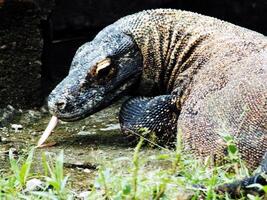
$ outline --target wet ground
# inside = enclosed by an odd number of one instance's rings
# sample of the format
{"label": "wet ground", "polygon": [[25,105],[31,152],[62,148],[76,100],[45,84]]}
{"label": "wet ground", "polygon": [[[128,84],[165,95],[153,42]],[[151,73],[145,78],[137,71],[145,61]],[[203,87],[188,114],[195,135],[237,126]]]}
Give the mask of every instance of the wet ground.
{"label": "wet ground", "polygon": [[[120,104],[119,103],[83,120],[68,123],[62,122],[57,126],[52,135],[48,138],[47,143],[52,145],[40,149],[36,149],[35,154],[35,158],[34,169],[40,168],[40,160],[42,152],[52,155],[56,155],[62,150],[64,150],[64,164],[65,174],[70,174],[70,183],[73,189],[77,191],[83,191],[87,190],[93,182],[97,173],[97,168],[107,162],[117,162],[119,159],[118,166],[118,170],[125,168],[131,163],[135,145],[132,138],[121,133],[118,121],[118,115]],[[8,151],[11,147],[17,155],[21,155],[25,154],[31,146],[35,146],[42,133],[46,127],[51,117],[44,108],[42,111],[23,111],[16,117],[12,121],[12,123],[1,129],[0,154],[0,161],[1,171],[8,172],[9,168],[8,157]],[[147,147],[142,149],[141,155],[146,156],[152,156],[165,150]],[[167,163],[152,163],[147,169],[149,170],[153,168],[164,167]]]}

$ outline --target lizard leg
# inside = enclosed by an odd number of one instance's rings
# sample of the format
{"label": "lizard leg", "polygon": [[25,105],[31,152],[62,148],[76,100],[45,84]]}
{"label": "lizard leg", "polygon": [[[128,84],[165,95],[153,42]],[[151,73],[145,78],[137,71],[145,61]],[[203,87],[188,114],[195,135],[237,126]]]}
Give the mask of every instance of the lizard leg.
{"label": "lizard leg", "polygon": [[179,113],[176,107],[174,95],[161,95],[163,96],[149,97],[138,97],[132,98],[127,101],[123,104],[119,114],[119,118],[121,126],[123,132],[133,132],[138,134],[141,128],[147,128],[150,132],[148,137],[152,136],[156,136],[156,142],[160,144],[166,144],[172,146],[172,143],[176,140],[177,121]]}
{"label": "lizard leg", "polygon": [[267,181],[266,177],[267,173],[267,152],[266,152],[260,165],[260,167],[261,171],[258,173],[250,177],[245,178],[241,180],[236,181],[232,183],[222,185],[217,188],[218,192],[224,193],[228,192],[227,193],[234,197],[236,197],[240,196],[242,192],[245,193],[251,193],[257,195],[261,195],[264,193],[260,188],[256,187],[247,187],[253,184],[267,185]]}

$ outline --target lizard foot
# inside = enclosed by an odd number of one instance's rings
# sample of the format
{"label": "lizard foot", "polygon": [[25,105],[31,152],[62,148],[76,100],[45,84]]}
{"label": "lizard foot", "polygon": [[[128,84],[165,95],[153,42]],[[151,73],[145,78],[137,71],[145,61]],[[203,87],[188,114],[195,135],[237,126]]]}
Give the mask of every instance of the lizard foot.
{"label": "lizard foot", "polygon": [[166,144],[172,147],[171,143],[175,142],[177,126],[177,121],[179,113],[173,100],[173,95],[161,95],[163,96],[149,97],[138,97],[130,99],[123,104],[119,114],[119,118],[121,126],[123,132],[133,132],[138,134],[143,127],[149,130],[149,137],[153,135],[156,136],[156,142],[160,144]]}
{"label": "lizard foot", "polygon": [[232,183],[222,185],[217,188],[217,191],[220,193],[226,193],[226,192],[232,197],[238,197],[242,195],[242,194],[246,194],[263,195],[264,193],[264,191],[260,188],[255,185],[254,187],[253,184],[267,185],[267,178],[266,180],[267,172],[267,152],[266,152],[260,165],[261,171],[261,172],[256,174],[256,175],[239,180]]}

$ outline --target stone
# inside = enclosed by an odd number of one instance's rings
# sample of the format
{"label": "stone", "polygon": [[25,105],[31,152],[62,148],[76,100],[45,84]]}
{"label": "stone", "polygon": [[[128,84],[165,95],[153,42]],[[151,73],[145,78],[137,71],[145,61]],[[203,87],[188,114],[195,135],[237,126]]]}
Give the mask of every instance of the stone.
{"label": "stone", "polygon": [[20,124],[11,124],[11,128],[16,132],[18,132],[23,129],[23,126]]}
{"label": "stone", "polygon": [[26,182],[26,187],[25,192],[34,191],[41,189],[45,187],[45,185],[41,180],[34,178]]}
{"label": "stone", "polygon": [[8,106],[2,109],[0,109],[0,127],[6,127],[12,122],[16,115],[20,114],[21,112],[18,110],[14,109],[14,107],[10,105],[6,105]]}

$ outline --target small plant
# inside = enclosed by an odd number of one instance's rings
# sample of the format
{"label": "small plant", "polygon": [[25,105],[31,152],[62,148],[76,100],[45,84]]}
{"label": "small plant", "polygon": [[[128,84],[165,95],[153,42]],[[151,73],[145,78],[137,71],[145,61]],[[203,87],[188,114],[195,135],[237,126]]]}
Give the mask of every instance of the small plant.
{"label": "small plant", "polygon": [[227,155],[225,158],[225,160],[230,164],[230,168],[232,166],[235,172],[236,179],[237,178],[243,178],[249,176],[249,171],[246,167],[245,164],[241,158],[238,148],[232,135],[226,134],[225,135],[224,133],[223,138],[226,143],[227,147]]}
{"label": "small plant", "polygon": [[172,163],[172,172],[175,173],[177,172],[177,167],[183,168],[182,155],[183,151],[182,153],[182,133],[181,129],[179,129],[177,135],[176,141],[176,145],[175,158]]}
{"label": "small plant", "polygon": [[[31,167],[33,163],[34,149],[35,148],[31,148],[26,159],[23,159],[23,157],[16,159],[11,149],[9,152],[9,156],[10,168],[11,169],[10,174],[0,174],[0,199],[67,199],[72,196],[71,192],[66,188],[68,177],[64,177],[63,170],[63,152],[62,150],[53,163],[52,158],[49,162],[45,154],[42,156],[44,172],[45,175],[41,175],[35,174],[31,172]],[[27,183],[31,180],[38,180],[39,183],[42,183],[42,186],[38,187],[39,192],[34,190],[33,191],[29,190]]]}
{"label": "small plant", "polygon": [[[137,199],[138,187],[138,178],[140,177],[138,173],[140,169],[139,156],[139,152],[144,140],[142,137],[141,137],[139,142],[135,148],[133,158],[132,165],[129,172],[130,176],[122,178],[114,174],[111,174],[111,170],[109,169],[100,168],[98,172],[98,176],[96,179],[94,186],[93,192],[97,192],[97,189],[102,189],[103,193],[103,198],[106,199]],[[95,197],[95,193],[90,195]]]}
{"label": "small plant", "polygon": [[55,160],[55,164],[53,164],[51,157],[48,161],[47,156],[44,152],[42,155],[42,161],[44,172],[44,178],[46,185],[45,191],[39,192],[32,192],[33,195],[36,195],[40,197],[45,197],[50,199],[54,199],[56,197],[62,199],[72,198],[71,197],[70,191],[66,188],[67,181],[69,177],[70,176],[64,176],[64,171],[63,164],[64,158],[63,151],[61,151],[58,155]]}
{"label": "small plant", "polygon": [[30,171],[31,171],[31,166],[33,161],[34,149],[33,147],[29,152],[27,157],[25,161],[22,157],[18,159],[16,159],[12,150],[11,148],[9,151],[9,157],[10,169],[10,174],[8,175],[1,174],[0,179],[0,199],[8,199],[17,197],[23,197],[25,192],[27,181],[33,176]]}
{"label": "small plant", "polygon": [[133,157],[133,167],[132,178],[132,182],[133,194],[132,199],[136,199],[137,190],[138,186],[138,172],[140,168],[139,163],[140,165],[139,160],[139,152],[144,140],[141,136],[140,140],[135,149]]}
{"label": "small plant", "polygon": [[33,159],[34,149],[32,148],[29,153],[27,158],[25,162],[20,165],[20,160],[16,160],[14,157],[14,155],[11,149],[9,151],[9,159],[11,167],[11,169],[14,175],[16,180],[14,184],[15,187],[20,190],[24,188],[26,184],[27,179],[30,175],[30,171]]}
{"label": "small plant", "polygon": [[45,178],[47,182],[56,192],[58,194],[64,193],[64,192],[66,188],[66,184],[69,177],[68,176],[64,177],[63,161],[64,159],[63,151],[60,151],[59,155],[56,158],[55,165],[49,165],[49,162],[48,162],[45,154],[43,152],[42,157],[43,168],[45,169],[45,173],[46,177]]}

